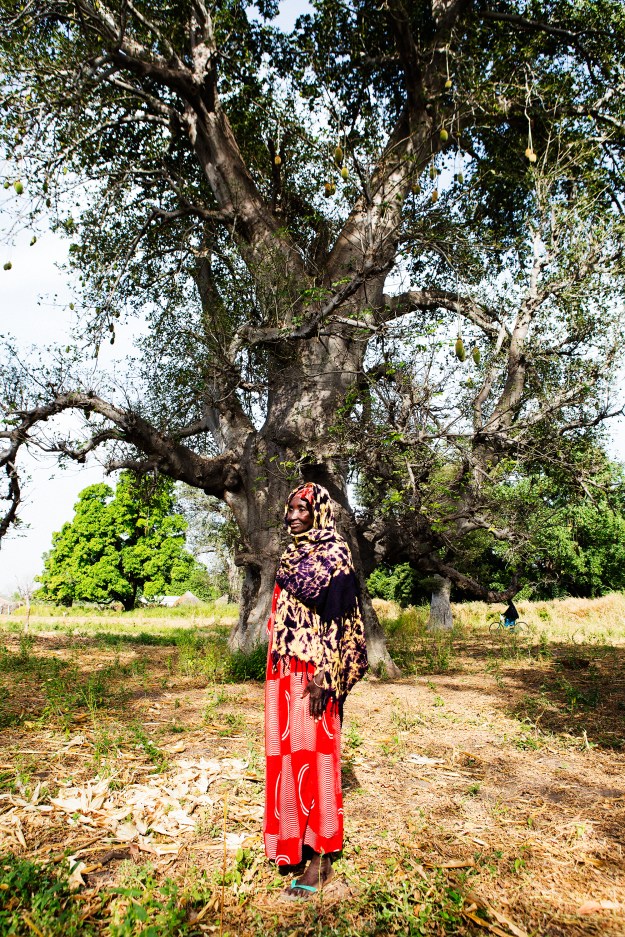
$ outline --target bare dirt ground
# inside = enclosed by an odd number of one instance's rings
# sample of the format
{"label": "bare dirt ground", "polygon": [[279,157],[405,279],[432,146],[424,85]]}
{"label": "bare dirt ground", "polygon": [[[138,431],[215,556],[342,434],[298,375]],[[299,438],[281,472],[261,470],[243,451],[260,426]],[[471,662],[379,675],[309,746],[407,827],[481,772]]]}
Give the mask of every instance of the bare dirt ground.
{"label": "bare dirt ground", "polygon": [[[625,935],[625,645],[620,640],[561,643],[533,634],[527,642],[474,629],[459,637],[437,673],[411,675],[392,682],[370,676],[354,690],[346,706],[343,741],[346,841],[343,855],[335,864],[335,879],[314,903],[285,902],[280,896],[285,883],[263,859],[261,832],[263,792],[262,730],[264,689],[259,682],[222,683],[207,677],[199,650],[197,664],[177,646],[121,641],[113,647],[90,635],[71,635],[51,630],[35,633],[27,643],[16,633],[3,633],[0,771],[0,852],[74,869],[74,901],[79,904],[85,933],[146,934],[164,881],[176,882],[176,924],[160,915],[152,933],[307,934],[399,934],[608,935]],[[49,934],[27,912],[24,933]],[[129,887],[137,884],[148,918],[131,914],[139,901]]]}

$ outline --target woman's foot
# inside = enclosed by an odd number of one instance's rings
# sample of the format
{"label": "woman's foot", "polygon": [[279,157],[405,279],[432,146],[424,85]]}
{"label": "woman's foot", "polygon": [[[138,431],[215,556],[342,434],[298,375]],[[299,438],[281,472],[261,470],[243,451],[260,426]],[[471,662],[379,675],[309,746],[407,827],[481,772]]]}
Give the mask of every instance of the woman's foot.
{"label": "woman's foot", "polygon": [[286,897],[293,898],[308,898],[321,889],[328,883],[332,876],[332,864],[329,856],[313,853],[311,860],[303,875],[293,881],[291,885],[283,891]]}

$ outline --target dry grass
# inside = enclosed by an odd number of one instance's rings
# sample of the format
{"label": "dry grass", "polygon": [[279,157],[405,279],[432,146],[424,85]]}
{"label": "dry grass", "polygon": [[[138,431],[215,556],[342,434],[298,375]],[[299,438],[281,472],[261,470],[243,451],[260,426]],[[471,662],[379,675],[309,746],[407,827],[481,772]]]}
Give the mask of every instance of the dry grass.
{"label": "dry grass", "polygon": [[[284,882],[263,859],[258,814],[262,801],[262,684],[218,684],[173,642],[165,622],[148,633],[164,643],[143,644],[122,625],[115,647],[90,635],[101,631],[100,620],[79,636],[49,627],[20,647],[20,635],[5,629],[0,678],[4,687],[0,774],[0,825],[4,851],[62,868],[71,854],[86,863],[85,884],[69,902],[79,906],[81,925],[58,933],[139,935],[150,925],[157,935],[215,933],[229,934],[356,937],[378,934],[495,934],[575,937],[625,934],[625,858],[622,835],[625,812],[625,626],[625,599],[612,595],[592,602],[520,603],[520,612],[532,627],[527,641],[487,632],[489,608],[480,602],[455,607],[457,629],[452,641],[425,633],[426,611],[384,607],[390,642],[406,658],[405,676],[393,682],[370,677],[355,689],[346,708],[343,739],[346,842],[333,882],[316,902],[292,905],[279,899]],[[233,757],[248,763],[239,779],[215,778],[209,789],[212,804],[196,808],[196,826],[177,838],[155,833],[146,845],[178,847],[162,854],[145,852],[139,839],[123,842],[79,816],[41,810],[69,781],[76,787],[98,776],[111,778],[116,798],[157,776],[169,788],[179,770],[178,759],[227,763]],[[227,792],[226,832],[244,840],[245,852],[226,854],[226,879],[222,890],[224,796]],[[20,935],[34,932],[22,916]]]}

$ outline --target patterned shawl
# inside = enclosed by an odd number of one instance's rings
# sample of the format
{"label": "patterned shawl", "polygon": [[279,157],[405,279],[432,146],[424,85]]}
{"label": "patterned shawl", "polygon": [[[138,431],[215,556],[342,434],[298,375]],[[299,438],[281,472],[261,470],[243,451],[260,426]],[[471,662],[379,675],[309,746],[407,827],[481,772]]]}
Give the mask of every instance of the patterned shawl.
{"label": "patterned shawl", "polygon": [[281,590],[277,600],[273,630],[272,659],[275,669],[280,659],[286,664],[292,658],[315,666],[316,673],[323,674],[327,695],[341,706],[352,687],[364,674],[367,668],[367,656],[364,629],[359,603],[356,578],[349,547],[336,530],[332,502],[326,488],[310,483],[296,489],[289,495],[285,509],[285,523],[290,500],[297,494],[311,505],[314,526],[308,531],[295,537],[282,555],[276,578]]}

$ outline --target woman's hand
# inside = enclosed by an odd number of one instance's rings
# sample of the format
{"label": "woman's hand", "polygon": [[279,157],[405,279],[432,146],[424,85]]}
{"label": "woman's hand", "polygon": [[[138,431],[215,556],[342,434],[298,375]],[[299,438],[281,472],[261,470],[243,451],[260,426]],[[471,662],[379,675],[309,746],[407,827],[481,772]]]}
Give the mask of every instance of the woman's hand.
{"label": "woman's hand", "polygon": [[318,721],[322,718],[325,708],[326,698],[327,700],[326,692],[323,685],[319,686],[314,679],[310,679],[304,689],[302,699],[308,694],[310,698],[309,703],[310,714]]}

